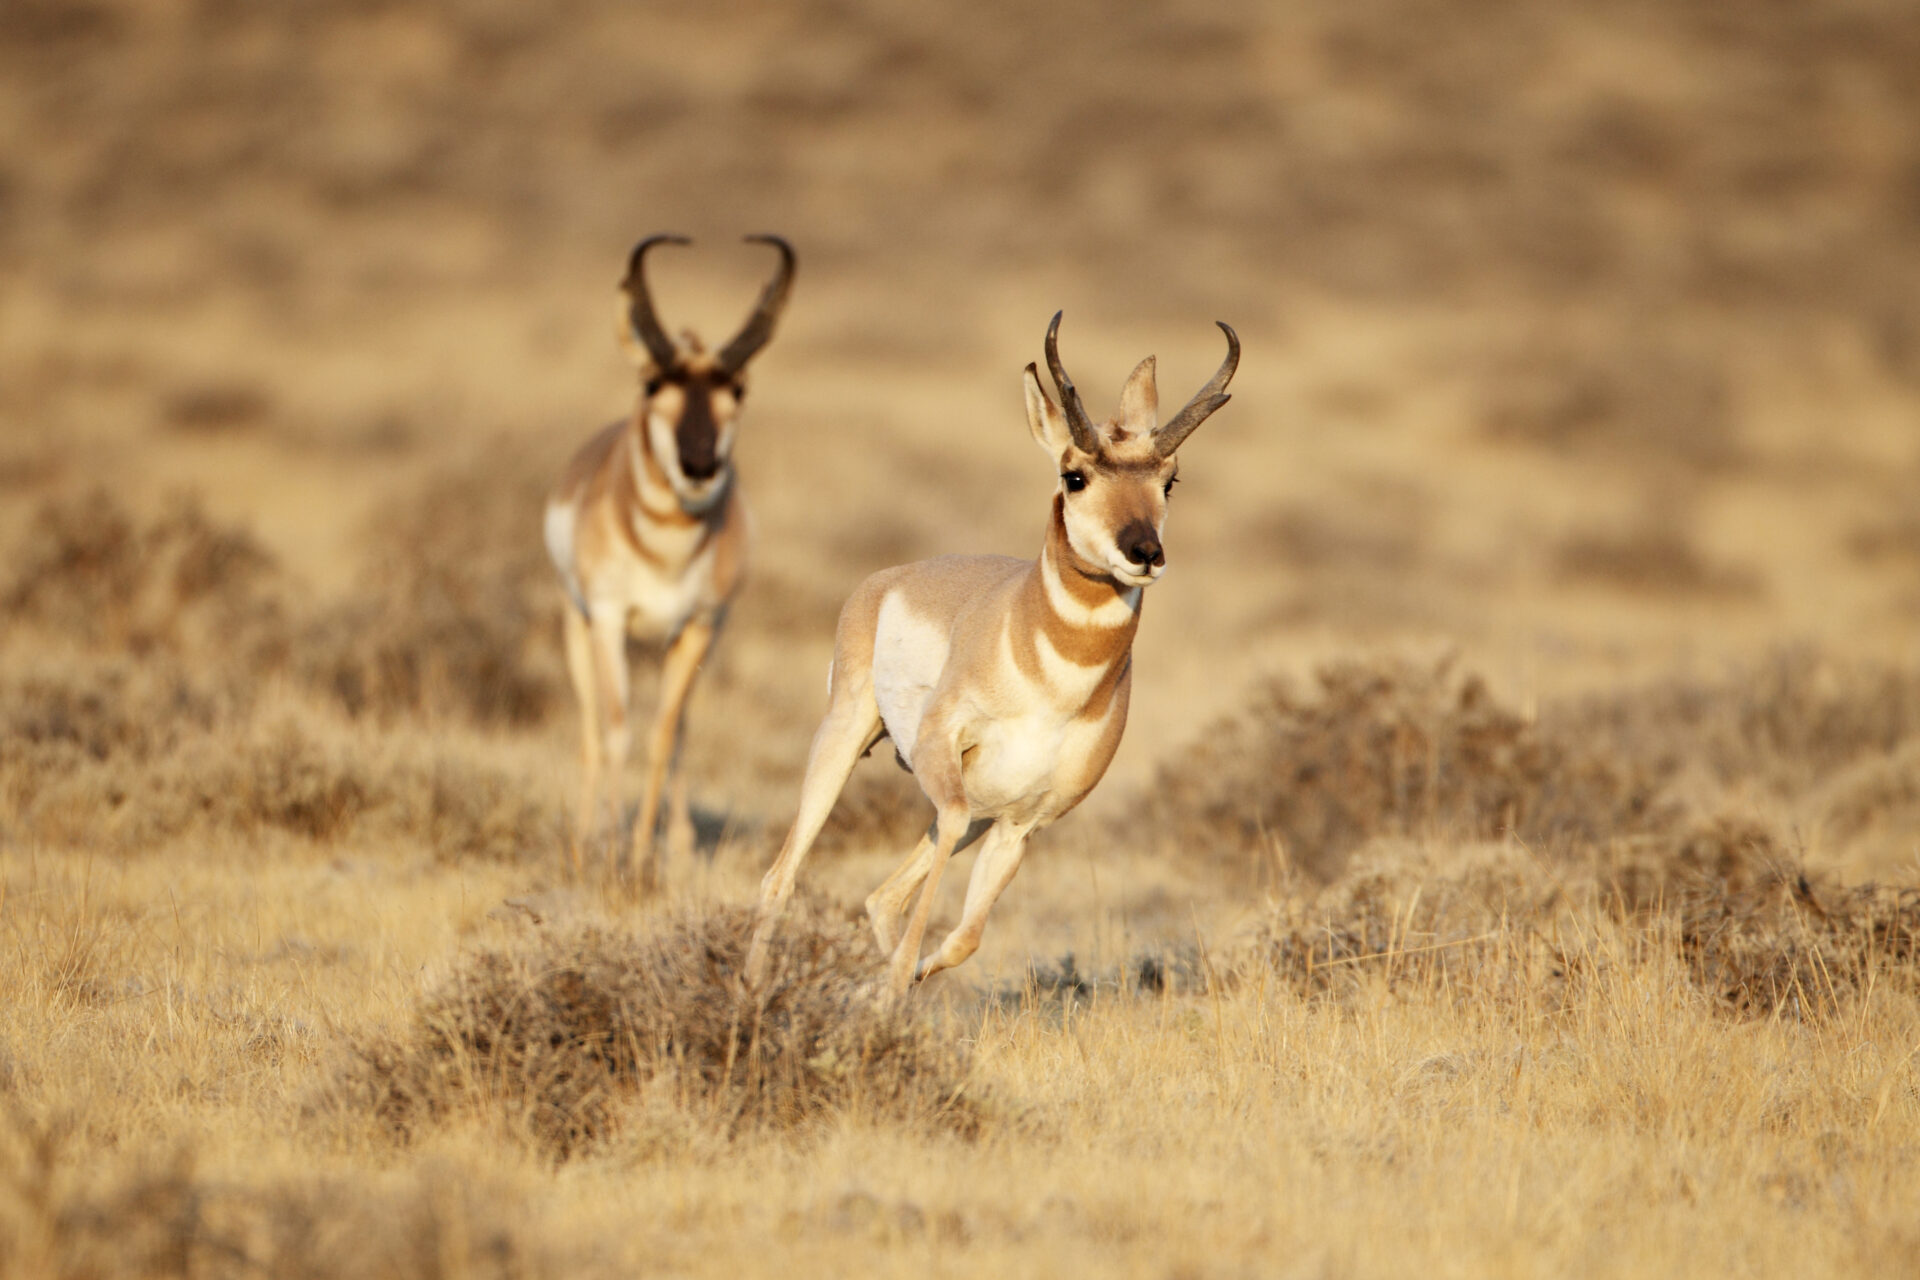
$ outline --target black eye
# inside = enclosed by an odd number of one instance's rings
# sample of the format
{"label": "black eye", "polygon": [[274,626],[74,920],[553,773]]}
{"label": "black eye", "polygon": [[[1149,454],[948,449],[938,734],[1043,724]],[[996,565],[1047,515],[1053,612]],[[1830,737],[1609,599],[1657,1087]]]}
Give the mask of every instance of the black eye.
{"label": "black eye", "polygon": [[733,397],[737,403],[743,402],[746,396],[747,388],[743,385],[736,385],[731,388]]}
{"label": "black eye", "polygon": [[1085,475],[1077,470],[1070,470],[1063,473],[1061,478],[1068,492],[1076,493],[1085,489],[1087,482]]}
{"label": "black eye", "polygon": [[647,396],[651,397],[657,393],[661,386],[663,380],[658,377],[653,377],[646,380],[644,384],[644,391]]}
{"label": "black eye", "polygon": [[1170,497],[1171,492],[1173,488],[1178,481],[1178,476],[1168,478],[1163,488],[1163,495]]}

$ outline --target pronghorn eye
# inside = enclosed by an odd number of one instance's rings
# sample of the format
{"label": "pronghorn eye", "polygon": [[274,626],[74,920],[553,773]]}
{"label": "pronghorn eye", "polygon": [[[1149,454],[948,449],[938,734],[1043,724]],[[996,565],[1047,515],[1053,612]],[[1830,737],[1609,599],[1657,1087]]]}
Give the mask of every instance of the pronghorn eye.
{"label": "pronghorn eye", "polygon": [[649,397],[655,396],[662,385],[663,380],[658,376],[646,379],[644,386],[644,392]]}
{"label": "pronghorn eye", "polygon": [[1178,481],[1178,476],[1168,478],[1163,487],[1163,495],[1170,497],[1171,492],[1173,488]]}
{"label": "pronghorn eye", "polygon": [[1085,475],[1080,470],[1067,470],[1061,477],[1067,491],[1071,493],[1076,493],[1085,489],[1087,482]]}

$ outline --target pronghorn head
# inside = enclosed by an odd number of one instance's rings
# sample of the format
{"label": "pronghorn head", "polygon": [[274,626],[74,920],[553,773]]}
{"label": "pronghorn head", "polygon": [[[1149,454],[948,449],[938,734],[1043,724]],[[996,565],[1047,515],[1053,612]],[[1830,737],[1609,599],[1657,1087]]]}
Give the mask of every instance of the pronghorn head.
{"label": "pronghorn head", "polygon": [[719,353],[708,353],[695,335],[686,332],[678,345],[669,337],[656,316],[644,273],[644,256],[657,244],[685,245],[691,241],[678,235],[655,235],[642,240],[633,250],[621,288],[623,336],[642,372],[643,393],[638,414],[653,455],[660,463],[683,508],[696,512],[709,508],[725,494],[737,421],[746,392],[745,367],[769,339],[788,298],[795,266],[795,253],[785,240],[775,235],[752,235],[745,239],[771,245],[780,253],[780,264],[741,331]]}
{"label": "pronghorn head", "polygon": [[1056,343],[1061,314],[1056,312],[1047,334],[1044,352],[1062,403],[1058,407],[1040,385],[1035,364],[1027,365],[1024,379],[1029,425],[1037,443],[1056,462],[1060,475],[1059,499],[1068,543],[1084,569],[1109,576],[1128,586],[1144,586],[1160,578],[1166,564],[1161,532],[1177,470],[1176,449],[1205,419],[1230,399],[1223,391],[1237,368],[1240,345],[1232,327],[1217,321],[1228,341],[1228,354],[1211,380],[1169,421],[1159,424],[1154,356],[1146,357],[1133,371],[1122,390],[1118,415],[1102,424],[1093,424],[1060,360]]}

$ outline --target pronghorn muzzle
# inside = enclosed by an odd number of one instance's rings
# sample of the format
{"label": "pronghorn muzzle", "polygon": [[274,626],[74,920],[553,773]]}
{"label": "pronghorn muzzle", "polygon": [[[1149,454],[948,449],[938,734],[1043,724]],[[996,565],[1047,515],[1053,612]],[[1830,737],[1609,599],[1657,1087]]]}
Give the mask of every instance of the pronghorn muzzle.
{"label": "pronghorn muzzle", "polygon": [[1115,546],[1123,556],[1143,574],[1165,564],[1164,550],[1157,531],[1149,521],[1135,519],[1122,528],[1115,537]]}

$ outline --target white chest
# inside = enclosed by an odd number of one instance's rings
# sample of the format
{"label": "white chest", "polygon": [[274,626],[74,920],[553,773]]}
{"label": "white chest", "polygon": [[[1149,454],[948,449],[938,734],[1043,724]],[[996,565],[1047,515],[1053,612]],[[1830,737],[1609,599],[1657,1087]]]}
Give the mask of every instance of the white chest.
{"label": "white chest", "polygon": [[596,584],[596,594],[615,597],[628,609],[631,632],[643,638],[656,638],[676,633],[693,615],[704,598],[711,571],[712,550],[710,546],[678,567],[671,563],[658,565],[634,556],[623,560],[617,571]]}
{"label": "white chest", "polygon": [[1079,799],[1081,788],[1066,784],[1084,773],[1084,764],[1106,734],[1105,720],[1064,720],[1052,714],[1038,713],[986,722],[975,728],[973,749],[967,753],[963,774],[968,803],[975,815],[1038,822],[1050,820]]}

